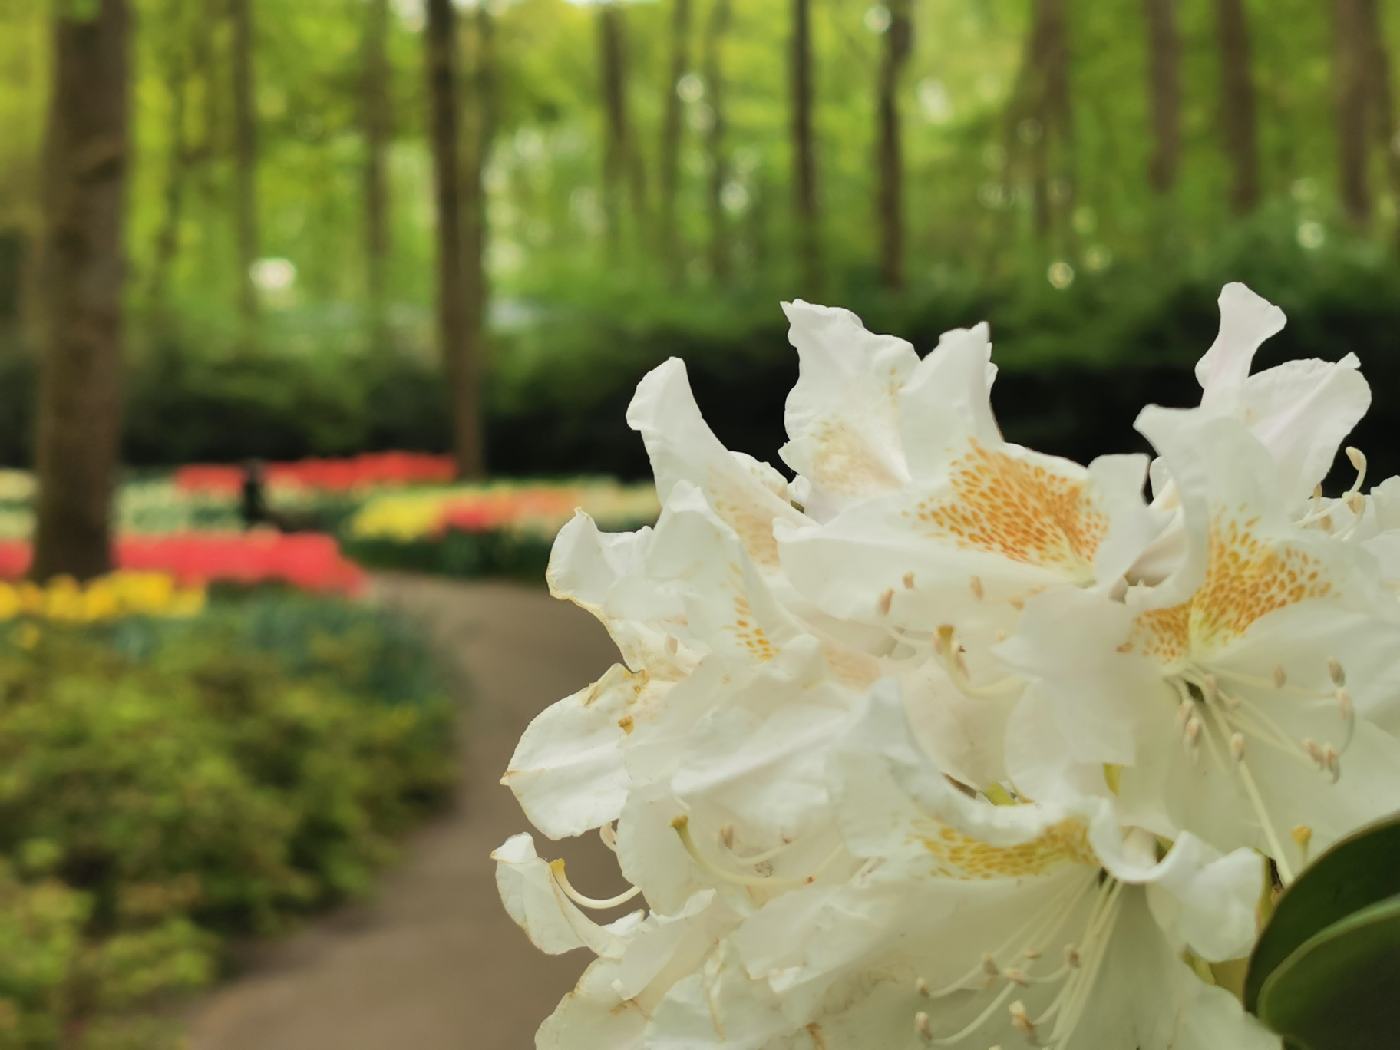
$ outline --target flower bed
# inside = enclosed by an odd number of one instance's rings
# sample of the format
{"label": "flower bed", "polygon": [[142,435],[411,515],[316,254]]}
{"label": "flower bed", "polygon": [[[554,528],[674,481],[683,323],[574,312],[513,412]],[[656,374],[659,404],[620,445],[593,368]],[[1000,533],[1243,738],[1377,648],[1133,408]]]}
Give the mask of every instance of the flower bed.
{"label": "flower bed", "polygon": [[349,520],[342,534],[346,553],[358,562],[375,567],[463,576],[506,575],[535,577],[544,571],[554,534],[580,510],[616,528],[636,527],[653,521],[659,506],[652,485],[626,486],[604,480],[573,483],[509,483],[424,490],[384,495],[370,500]]}
{"label": "flower bed", "polygon": [[393,853],[393,838],[444,797],[452,777],[451,708],[412,632],[380,612],[340,601],[267,591],[240,600],[216,602],[190,620],[132,618],[95,626],[0,626],[0,921],[0,1046],[171,1049],[179,1040],[161,1019],[170,997],[211,981],[226,964],[230,939],[279,930],[298,915],[365,890],[375,870]]}

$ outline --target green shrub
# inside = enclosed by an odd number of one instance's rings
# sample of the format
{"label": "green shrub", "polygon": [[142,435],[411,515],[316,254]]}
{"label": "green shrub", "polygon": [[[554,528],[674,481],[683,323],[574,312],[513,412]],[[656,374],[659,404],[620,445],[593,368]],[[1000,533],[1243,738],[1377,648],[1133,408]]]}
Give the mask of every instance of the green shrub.
{"label": "green shrub", "polygon": [[47,628],[25,648],[0,637],[0,853],[9,863],[0,865],[0,1049],[57,1046],[60,1032],[95,1050],[162,1045],[149,1010],[177,992],[204,984],[224,965],[229,939],[275,931],[299,914],[361,892],[392,851],[393,837],[445,795],[452,777],[451,709],[424,653],[408,630],[382,613],[327,600],[274,592],[214,604],[206,615],[191,621],[129,621],[92,629]]}

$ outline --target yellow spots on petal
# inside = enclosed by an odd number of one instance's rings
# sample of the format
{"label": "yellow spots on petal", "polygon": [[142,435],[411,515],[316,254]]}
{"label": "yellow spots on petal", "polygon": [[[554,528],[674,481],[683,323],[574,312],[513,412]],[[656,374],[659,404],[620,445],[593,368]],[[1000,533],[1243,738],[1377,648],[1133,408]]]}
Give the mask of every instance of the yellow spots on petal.
{"label": "yellow spots on petal", "polygon": [[762,626],[757,623],[748,599],[742,594],[737,594],[733,600],[735,618],[730,627],[739,645],[746,649],[751,656],[761,662],[766,662],[776,657],[777,649]]}
{"label": "yellow spots on petal", "polygon": [[1008,846],[990,844],[973,838],[949,826],[941,826],[935,835],[923,838],[922,843],[939,861],[948,877],[966,880],[985,880],[1038,875],[1063,864],[1079,864],[1098,867],[1099,863],[1088,841],[1087,829],[1081,820],[1067,819],[1045,829],[1039,836],[1026,842]]}
{"label": "yellow spots on petal", "polygon": [[872,495],[898,486],[902,479],[875,453],[868,442],[846,422],[835,418],[821,420],[814,428],[811,437],[815,452],[809,471],[811,480],[823,489],[839,497],[854,498]]}
{"label": "yellow spots on petal", "polygon": [[1170,666],[1191,653],[1228,643],[1243,634],[1255,622],[1268,614],[1309,599],[1327,597],[1333,589],[1319,560],[1301,550],[1263,538],[1257,533],[1258,519],[1240,514],[1218,516],[1209,529],[1207,571],[1200,587],[1188,602],[1174,607],[1146,612],[1137,618],[1132,638],[1121,649],[1147,654]]}
{"label": "yellow spots on petal", "polygon": [[1044,465],[1030,462],[1001,451],[989,450],[973,438],[967,453],[954,462],[950,475],[952,494],[922,501],[911,514],[918,526],[933,536],[949,540],[964,548],[999,554],[1017,562],[1082,571],[1089,567],[1109,525],[1087,496],[1085,479],[1056,473]]}
{"label": "yellow spots on petal", "polygon": [[1120,648],[1124,651],[1134,651],[1144,653],[1167,665],[1173,664],[1184,658],[1190,649],[1190,628],[1191,606],[1189,602],[1167,608],[1151,610],[1137,617],[1132,638]]}
{"label": "yellow spots on petal", "polygon": [[1257,519],[1220,518],[1212,524],[1209,540],[1209,557],[1206,580],[1191,601],[1191,634],[1195,643],[1216,644],[1238,636],[1257,620],[1270,613],[1311,598],[1327,597],[1333,590],[1318,559],[1302,551],[1283,544],[1270,543],[1256,534]]}

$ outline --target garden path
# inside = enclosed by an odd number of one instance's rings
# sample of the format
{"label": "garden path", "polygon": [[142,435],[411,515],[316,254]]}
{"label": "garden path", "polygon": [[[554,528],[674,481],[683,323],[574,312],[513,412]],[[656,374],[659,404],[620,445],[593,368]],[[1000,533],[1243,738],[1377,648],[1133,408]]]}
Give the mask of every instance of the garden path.
{"label": "garden path", "polygon": [[[609,664],[614,652],[604,632],[588,615],[566,603],[550,600],[541,587],[382,576],[374,584],[375,597],[419,620],[450,662],[466,706],[460,750],[464,771],[454,809],[406,842],[402,862],[385,877],[374,899],[330,917],[258,952],[244,976],[217,990],[194,1011],[189,1031],[191,1050],[529,1050],[535,1028],[569,988],[587,960],[581,953],[551,959],[533,949],[503,911],[496,893],[490,851],[527,823],[510,793],[497,783],[522,728],[544,705],[586,684]],[[549,848],[567,857],[571,878],[585,892],[605,898],[622,888],[614,862],[596,839]]]}

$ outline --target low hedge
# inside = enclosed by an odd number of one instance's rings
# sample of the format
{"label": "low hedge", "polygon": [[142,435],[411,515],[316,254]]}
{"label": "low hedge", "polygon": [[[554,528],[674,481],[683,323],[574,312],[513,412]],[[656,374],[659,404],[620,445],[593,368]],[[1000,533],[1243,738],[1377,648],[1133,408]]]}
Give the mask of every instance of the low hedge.
{"label": "low hedge", "polygon": [[229,965],[231,946],[241,937],[278,931],[302,914],[365,891],[375,870],[393,853],[393,838],[446,796],[453,774],[452,709],[421,648],[405,627],[375,611],[280,592],[218,602],[192,621],[129,621],[87,630],[20,622],[0,634],[0,969],[0,1049],[29,1050],[60,1046],[93,1050],[176,1046],[176,1033],[160,1017],[171,997],[205,984]]}

